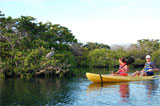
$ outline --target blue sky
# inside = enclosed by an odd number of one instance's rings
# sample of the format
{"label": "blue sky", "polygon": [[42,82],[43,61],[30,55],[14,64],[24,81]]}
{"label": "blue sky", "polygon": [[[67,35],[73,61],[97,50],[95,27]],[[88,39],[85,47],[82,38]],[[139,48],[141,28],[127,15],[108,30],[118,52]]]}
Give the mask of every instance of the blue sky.
{"label": "blue sky", "polygon": [[140,39],[160,39],[160,29],[159,31],[160,25],[160,0],[0,0],[0,10],[5,13],[6,17],[11,16],[17,18],[22,15],[27,16],[31,16],[36,17],[37,21],[41,21],[45,22],[49,21],[55,24],[59,24],[66,27],[70,29],[74,35],[79,41],[83,43],[88,42],[95,42],[107,44],[111,45],[114,44],[123,44],[136,43]]}

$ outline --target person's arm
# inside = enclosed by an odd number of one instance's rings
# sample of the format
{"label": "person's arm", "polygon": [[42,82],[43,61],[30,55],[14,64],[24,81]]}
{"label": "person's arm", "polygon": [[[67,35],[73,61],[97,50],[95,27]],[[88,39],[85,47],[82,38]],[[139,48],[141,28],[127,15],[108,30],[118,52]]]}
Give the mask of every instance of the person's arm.
{"label": "person's arm", "polygon": [[153,71],[157,71],[156,72],[160,70],[158,68],[154,68],[156,69],[153,69]]}
{"label": "person's arm", "polygon": [[140,71],[143,72],[145,71],[146,64],[146,62],[142,70]]}
{"label": "person's arm", "polygon": [[129,66],[126,65],[124,68],[125,68],[124,72],[127,73],[129,72]]}
{"label": "person's arm", "polygon": [[140,71],[143,72],[144,72],[144,68]]}
{"label": "person's arm", "polygon": [[119,74],[119,70],[117,71],[113,71],[112,74]]}
{"label": "person's arm", "polygon": [[[160,70],[156,67],[155,63],[153,62],[152,67],[153,67],[153,69],[151,69],[151,71],[156,71],[156,72]],[[150,70],[149,71],[150,71]]]}
{"label": "person's arm", "polygon": [[156,71],[156,72],[160,70],[156,67],[156,66],[154,62],[151,64],[151,65],[153,69],[147,70],[150,71]]}
{"label": "person's arm", "polygon": [[160,70],[158,69],[150,69],[147,71],[156,71],[156,72]]}
{"label": "person's arm", "polygon": [[156,72],[160,70],[158,69],[154,69],[155,72],[156,70]]}

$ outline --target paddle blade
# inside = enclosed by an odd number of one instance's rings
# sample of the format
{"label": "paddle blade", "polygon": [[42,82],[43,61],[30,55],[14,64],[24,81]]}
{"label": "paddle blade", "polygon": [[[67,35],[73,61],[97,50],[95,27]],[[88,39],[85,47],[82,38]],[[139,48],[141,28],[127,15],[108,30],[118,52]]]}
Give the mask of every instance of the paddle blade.
{"label": "paddle blade", "polygon": [[126,65],[128,65],[134,62],[135,60],[132,58],[130,58],[126,63]]}

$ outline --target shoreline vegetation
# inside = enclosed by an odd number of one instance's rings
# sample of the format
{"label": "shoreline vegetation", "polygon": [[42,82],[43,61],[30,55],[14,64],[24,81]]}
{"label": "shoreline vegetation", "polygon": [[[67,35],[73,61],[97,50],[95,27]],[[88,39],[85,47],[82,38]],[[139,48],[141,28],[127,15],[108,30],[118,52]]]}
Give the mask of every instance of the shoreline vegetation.
{"label": "shoreline vegetation", "polygon": [[[136,44],[132,44],[127,46],[116,45],[111,47],[109,45],[100,43],[89,42],[85,44],[80,43],[71,32],[72,31],[65,27],[58,24],[53,24],[50,22],[43,23],[41,22],[37,22],[35,18],[30,16],[22,16],[19,18],[6,17],[0,16],[0,78],[4,77],[17,77],[21,78],[42,77],[59,76],[61,77],[65,75],[70,75],[74,72],[74,68],[79,67],[98,67],[103,68],[110,67],[108,68],[118,67],[118,59],[121,57],[125,57],[127,60],[131,57],[135,59],[135,61],[132,65],[132,67],[136,67],[143,66],[145,62],[145,56],[149,54],[152,56],[152,59],[156,64],[158,68],[160,64],[160,39],[144,39],[138,40]],[[54,54],[52,57],[46,58],[46,55],[51,52],[51,47],[55,48]]]}

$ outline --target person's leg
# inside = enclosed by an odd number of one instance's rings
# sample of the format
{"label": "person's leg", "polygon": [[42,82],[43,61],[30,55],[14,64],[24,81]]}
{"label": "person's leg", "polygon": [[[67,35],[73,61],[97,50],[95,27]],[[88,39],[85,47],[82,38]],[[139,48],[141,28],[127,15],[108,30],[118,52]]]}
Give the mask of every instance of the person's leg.
{"label": "person's leg", "polygon": [[112,76],[118,76],[120,74],[113,73],[108,75]]}
{"label": "person's leg", "polygon": [[138,76],[142,73],[140,71],[137,71],[135,72],[130,76],[135,77],[137,74]]}
{"label": "person's leg", "polygon": [[139,77],[146,76],[147,76],[147,73],[143,71],[142,73],[141,71],[141,75],[140,73]]}
{"label": "person's leg", "polygon": [[146,76],[153,76],[154,74],[154,72],[153,71],[149,71],[145,73],[148,75]]}

